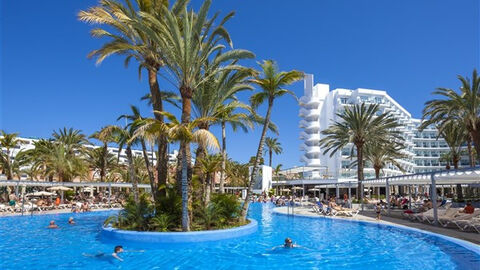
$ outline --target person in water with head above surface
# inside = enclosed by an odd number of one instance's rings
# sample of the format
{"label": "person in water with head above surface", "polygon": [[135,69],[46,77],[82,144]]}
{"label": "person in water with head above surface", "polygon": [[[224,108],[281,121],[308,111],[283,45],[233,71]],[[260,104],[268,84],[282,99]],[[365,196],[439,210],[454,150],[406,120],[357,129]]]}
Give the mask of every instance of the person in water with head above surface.
{"label": "person in water with head above surface", "polygon": [[74,218],[73,217],[69,217],[68,222],[68,224],[73,225],[75,224]]}
{"label": "person in water with head above surface", "polygon": [[297,245],[294,245],[291,239],[287,237],[285,240],[284,247],[285,248],[293,248]]}
{"label": "person in water with head above surface", "polygon": [[47,228],[51,229],[55,229],[59,228],[58,225],[56,225],[54,220],[51,220],[48,227]]}
{"label": "person in water with head above surface", "polygon": [[109,255],[102,252],[97,253],[99,254],[93,255],[84,253],[81,255],[88,257],[96,258],[99,259],[113,261],[109,259],[111,259],[113,258],[120,261],[124,261],[123,260],[119,255],[120,253],[127,252],[144,252],[144,250],[124,250],[123,247],[124,246],[118,245],[114,247],[114,251],[113,253]]}

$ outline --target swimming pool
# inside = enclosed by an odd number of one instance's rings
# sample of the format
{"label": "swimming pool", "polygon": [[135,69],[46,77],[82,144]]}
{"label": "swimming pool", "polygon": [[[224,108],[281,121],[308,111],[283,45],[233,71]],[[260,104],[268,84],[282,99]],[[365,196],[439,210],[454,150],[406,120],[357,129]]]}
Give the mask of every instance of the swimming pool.
{"label": "swimming pool", "polygon": [[[392,227],[328,219],[317,219],[277,215],[272,212],[272,204],[255,203],[251,205],[250,216],[259,222],[258,231],[251,235],[236,239],[205,243],[146,246],[139,247],[123,243],[108,243],[98,237],[104,219],[113,212],[96,212],[83,214],[63,214],[0,218],[0,269],[229,269],[356,269],[425,269],[479,269],[480,255],[443,239],[433,236]],[[99,252],[111,253],[115,244],[123,245],[125,249],[144,249],[144,252],[123,253],[124,262],[97,259],[85,257],[82,253],[95,254]],[[290,237],[301,247],[293,249],[272,248],[282,244],[285,237]],[[61,228],[56,230],[45,229],[50,219],[55,219]],[[78,223],[73,226],[67,226],[67,218],[73,215]]]}

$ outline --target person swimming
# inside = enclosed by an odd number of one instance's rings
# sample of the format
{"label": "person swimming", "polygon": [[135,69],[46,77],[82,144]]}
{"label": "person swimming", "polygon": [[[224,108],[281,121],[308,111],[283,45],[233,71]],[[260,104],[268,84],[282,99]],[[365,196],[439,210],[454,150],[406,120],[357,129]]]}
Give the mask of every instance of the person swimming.
{"label": "person swimming", "polygon": [[47,228],[51,229],[55,229],[59,228],[58,225],[56,225],[54,220],[52,220],[49,222],[49,226]]}
{"label": "person swimming", "polygon": [[102,260],[109,260],[113,258],[120,261],[124,261],[123,260],[119,255],[120,253],[124,252],[123,247],[119,245],[118,245],[114,247],[114,252],[110,254],[106,254],[102,252],[97,253],[99,254],[93,255],[84,253],[81,255],[88,257],[90,257]]}
{"label": "person swimming", "polygon": [[295,246],[290,238],[287,237],[285,240],[284,245],[283,247],[286,248],[294,248]]}
{"label": "person swimming", "polygon": [[68,224],[73,225],[75,224],[74,218],[73,217],[69,217],[68,222]]}

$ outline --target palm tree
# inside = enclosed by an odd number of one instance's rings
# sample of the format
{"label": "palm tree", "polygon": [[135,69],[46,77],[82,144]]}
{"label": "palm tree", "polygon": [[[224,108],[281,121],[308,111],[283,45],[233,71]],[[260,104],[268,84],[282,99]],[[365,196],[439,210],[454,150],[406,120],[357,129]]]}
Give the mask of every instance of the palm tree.
{"label": "palm tree", "polygon": [[268,152],[269,156],[269,165],[271,168],[272,164],[272,157],[273,153],[278,154],[282,153],[283,150],[279,141],[278,142],[278,138],[275,138],[267,137],[265,141],[265,144],[267,148],[265,152]]}
{"label": "palm tree", "polygon": [[375,142],[371,142],[366,144],[365,151],[365,156],[367,160],[371,162],[372,166],[374,169],[377,180],[380,176],[380,171],[389,164],[393,165],[403,172],[405,172],[405,170],[397,160],[405,158],[408,156],[401,151],[405,149],[403,142],[393,142],[386,144],[379,143]]}
{"label": "palm tree", "polygon": [[263,74],[256,75],[255,78],[250,80],[250,82],[255,84],[262,88],[260,92],[256,93],[249,98],[253,108],[256,108],[266,100],[268,105],[267,111],[257,151],[255,158],[245,201],[242,208],[242,220],[245,222],[250,198],[253,192],[253,184],[262,154],[267,129],[269,125],[273,106],[275,99],[276,99],[286,94],[289,94],[296,98],[293,92],[284,88],[285,87],[303,78],[303,73],[299,71],[294,70],[286,72],[285,71],[279,72],[275,63],[271,60],[266,60],[260,64]]}
{"label": "palm tree", "polygon": [[337,152],[351,143],[355,144],[357,157],[357,174],[358,180],[357,195],[357,199],[363,200],[362,183],[364,179],[364,147],[368,144],[374,142],[385,145],[403,139],[400,135],[399,131],[394,130],[400,126],[396,119],[391,115],[387,113],[380,113],[378,104],[371,104],[367,106],[363,103],[361,104],[356,104],[351,107],[347,107],[344,111],[336,114],[340,119],[321,132],[325,137],[320,140],[320,146],[326,147],[323,154],[330,152],[331,157]]}
{"label": "palm tree", "polygon": [[215,183],[214,181],[214,177],[215,173],[221,169],[221,165],[223,159],[221,155],[207,155],[199,161],[201,166],[202,172],[206,175],[206,179],[204,187],[204,202],[205,206],[208,206],[210,199],[211,194],[214,190]]}
{"label": "palm tree", "polygon": [[[189,123],[191,119],[191,101],[195,91],[204,83],[225,69],[222,64],[244,58],[254,58],[253,53],[245,50],[232,50],[222,53],[225,47],[222,42],[228,43],[232,48],[232,42],[228,33],[223,25],[234,15],[233,11],[224,17],[219,24],[214,24],[217,16],[207,20],[207,15],[212,0],[205,0],[197,14],[184,7],[179,16],[171,10],[167,10],[162,18],[141,12],[142,20],[137,20],[136,26],[149,34],[149,39],[156,43],[162,52],[161,59],[165,64],[169,73],[168,79],[178,88],[182,99],[182,109],[181,122],[185,124]],[[191,157],[189,143],[180,141],[180,154],[178,158],[178,164],[183,163],[183,159],[189,161]],[[187,175],[190,184],[191,176],[191,163],[187,162]],[[227,69],[236,69],[236,65],[230,65]],[[177,173],[177,178],[180,179],[181,172],[180,169]],[[211,64],[208,59],[214,59]]]}
{"label": "palm tree", "polygon": [[31,165],[42,170],[44,175],[52,181],[55,176],[56,176],[59,182],[70,181],[79,176],[84,177],[87,173],[87,168],[85,160],[81,154],[72,149],[72,144],[64,144],[65,141],[43,140],[44,139],[34,142],[35,148],[31,150],[27,150],[35,162]]}
{"label": "palm tree", "polygon": [[[171,122],[167,123],[164,123],[152,118],[147,118],[142,120],[136,121],[137,128],[133,137],[131,138],[133,139],[139,136],[152,136],[155,134],[167,134],[169,139],[173,141],[178,141],[186,145],[193,142],[208,147],[219,148],[219,144],[217,139],[210,131],[203,129],[199,129],[199,126],[206,121],[210,121],[213,119],[204,118],[196,119],[187,123],[178,121],[178,119],[172,114],[165,112],[159,112],[155,111],[155,113],[161,113]],[[188,176],[189,160],[183,158],[181,166],[181,184],[182,206],[182,231],[190,231],[189,192],[189,185]],[[186,147],[180,149],[184,157],[186,157]]]}
{"label": "palm tree", "polygon": [[[126,0],[126,6],[118,1],[104,0],[100,0],[99,5],[78,13],[79,20],[89,23],[102,25],[104,28],[96,28],[91,31],[91,35],[96,38],[100,38],[104,37],[111,40],[104,44],[100,49],[92,51],[88,57],[97,57],[97,64],[101,63],[107,57],[114,54],[125,56],[125,65],[127,66],[132,58],[139,62],[139,78],[141,75],[142,68],[148,70],[148,79],[152,106],[153,110],[160,111],[164,110],[163,102],[164,98],[159,88],[157,73],[164,64],[162,57],[163,52],[158,43],[150,39],[149,35],[143,31],[144,27],[134,27],[134,21],[143,24],[147,23],[141,19],[139,14],[149,14],[163,21],[165,12],[170,12],[174,17],[188,5],[188,0],[177,0],[168,11],[168,1],[136,0],[137,10],[130,0]],[[157,174],[159,186],[166,185],[167,177],[167,165],[168,161],[167,152],[167,138],[164,136],[159,136],[157,142],[158,146],[157,161]],[[163,121],[163,115],[155,115],[158,121]],[[166,196],[165,191],[159,191],[159,195],[163,197]]]}
{"label": "palm tree", "polygon": [[84,144],[88,144],[89,143],[85,135],[81,133],[81,130],[77,130],[72,128],[68,128],[64,127],[65,128],[53,132],[52,136],[56,142],[63,145],[69,154],[81,154],[85,152]]}
{"label": "palm tree", "polygon": [[274,168],[273,172],[274,176],[278,177],[280,172],[281,172],[282,168],[283,165],[281,164],[276,164],[278,165]]}
{"label": "palm tree", "polygon": [[476,70],[474,70],[471,81],[459,75],[458,78],[461,82],[460,93],[458,93],[454,90],[446,88],[438,88],[432,93],[443,98],[431,100],[425,103],[425,107],[423,111],[423,119],[428,119],[423,122],[420,128],[424,128],[431,124],[436,124],[440,133],[448,125],[453,122],[458,124],[462,123],[470,135],[476,151],[477,159],[480,160],[480,78],[478,75]]}
{"label": "palm tree", "polygon": [[122,151],[123,147],[125,147],[125,152],[127,157],[128,171],[129,179],[132,184],[132,189],[134,197],[134,201],[138,203],[139,201],[138,180],[136,176],[133,157],[132,148],[134,144],[138,143],[138,139],[134,138],[134,134],[135,130],[134,125],[128,125],[123,128],[119,126],[115,125],[110,125],[103,128],[100,132],[100,136],[113,136],[115,143],[119,146],[118,159]]}
{"label": "palm tree", "polygon": [[[247,133],[248,128],[253,128],[253,122],[260,122],[255,120],[257,120],[256,113],[250,108],[252,107],[235,100],[227,104],[224,104],[218,108],[214,116],[221,125],[222,141],[221,151],[222,159],[219,192],[224,193],[225,180],[226,176],[227,151],[226,132],[226,127],[228,123],[234,131],[240,129]],[[237,112],[237,109],[244,109],[251,113]],[[252,117],[254,121],[252,121]]]}
{"label": "palm tree", "polygon": [[229,186],[238,187],[248,187],[249,177],[250,174],[249,171],[250,164],[246,163],[247,164],[240,164],[240,163],[229,160],[228,160],[226,164],[226,180]]}
{"label": "palm tree", "polygon": [[103,182],[109,172],[115,168],[117,164],[115,156],[113,154],[109,153],[107,148],[103,147],[98,147],[87,150],[86,155],[87,159],[86,160],[91,171],[93,171],[92,180],[94,179],[96,173],[98,172],[98,176],[100,177],[100,181]]}
{"label": "palm tree", "polygon": [[[439,136],[443,137],[443,138],[449,147],[449,153],[454,169],[458,169],[461,158],[462,151],[461,147],[465,141],[465,131],[464,127],[453,122],[450,122],[442,128]],[[461,184],[457,184],[457,199],[462,200],[463,198],[462,188]]]}
{"label": "palm tree", "polygon": [[[155,182],[155,178],[152,169],[153,164],[150,163],[146,146],[145,138],[147,138],[152,144],[155,138],[142,137],[137,140],[140,144],[142,148],[143,158],[148,175],[149,181],[151,188],[154,201],[158,201],[157,199],[162,196],[158,193],[166,187],[158,187]],[[143,119],[138,108],[138,107],[131,105],[132,114],[130,115],[125,114],[118,117],[117,121],[121,119],[125,119],[130,121],[129,125],[132,125],[133,132],[135,131],[136,127],[134,123],[139,120]]]}
{"label": "palm tree", "polygon": [[439,161],[442,162],[442,161],[445,162],[445,168],[446,170],[450,170],[451,169],[451,165],[450,165],[452,158],[452,156],[450,151],[446,152],[445,152],[440,155]]}
{"label": "palm tree", "polygon": [[99,132],[95,132],[89,137],[99,140],[102,144],[102,148],[91,149],[96,151],[92,151],[86,152],[90,159],[89,161],[91,168],[99,169],[99,173],[100,181],[103,182],[107,173],[111,159],[110,155],[111,155],[108,151],[108,143],[113,142],[114,138],[110,136],[103,137]]}
{"label": "palm tree", "polygon": [[[223,71],[201,84],[195,92],[192,99],[194,118],[202,118],[207,117],[215,119],[211,122],[206,122],[201,124],[200,128],[208,130],[212,124],[223,124],[222,128],[222,132],[224,132],[226,120],[225,117],[227,113],[232,113],[237,109],[244,109],[248,111],[252,111],[249,106],[236,100],[236,94],[242,91],[254,89],[246,81],[248,77],[254,74],[254,70],[239,67],[239,70],[228,69]],[[249,130],[246,126],[254,128],[246,113],[236,113],[236,119],[231,119],[232,122],[236,121],[235,127],[240,126],[245,132]],[[204,178],[199,161],[206,156],[206,149],[199,147],[196,152],[196,161],[194,167],[194,173],[199,176],[202,183]],[[222,148],[222,154],[226,159],[226,149]],[[220,192],[223,193],[223,181],[221,181]],[[223,145],[226,146],[226,141],[222,140]]]}
{"label": "palm tree", "polygon": [[[13,161],[12,156],[12,149],[19,145],[20,141],[17,139],[18,133],[7,133],[2,130],[0,140],[0,165],[4,174],[5,174],[8,180],[13,180],[13,170],[12,166]],[[1,150],[4,149],[4,151]]]}

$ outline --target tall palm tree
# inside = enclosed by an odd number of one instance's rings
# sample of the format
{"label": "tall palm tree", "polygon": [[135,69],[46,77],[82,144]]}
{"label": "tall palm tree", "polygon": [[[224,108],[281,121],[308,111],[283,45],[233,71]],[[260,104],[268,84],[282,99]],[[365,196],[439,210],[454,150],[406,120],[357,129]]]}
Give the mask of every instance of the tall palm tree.
{"label": "tall palm tree", "polygon": [[[206,117],[213,118],[214,121],[202,123],[201,129],[209,130],[210,126],[222,123],[220,117],[224,116],[227,109],[226,107],[237,109],[241,108],[252,111],[248,106],[236,100],[236,94],[242,91],[254,89],[247,82],[248,77],[254,74],[253,70],[245,68],[238,69],[240,70],[227,69],[210,78],[199,86],[195,92],[192,99],[193,109],[193,114],[194,118],[202,118]],[[201,182],[204,182],[205,175],[203,174],[199,161],[205,157],[207,153],[206,148],[200,147],[196,151],[196,161],[194,167],[194,172],[199,178]],[[246,114],[242,114],[245,124],[249,120]],[[223,188],[221,187],[221,191],[223,194]],[[249,130],[245,127],[244,131]],[[230,102],[227,106],[226,102]],[[252,127],[254,126],[249,122]]]}
{"label": "tall palm tree", "polygon": [[291,91],[283,88],[303,78],[303,73],[299,71],[294,70],[286,72],[285,71],[279,72],[275,62],[271,60],[265,60],[260,65],[262,69],[262,74],[255,75],[255,78],[249,81],[259,86],[261,90],[250,97],[250,101],[253,108],[258,108],[258,106],[266,101],[268,105],[264,123],[257,151],[255,158],[245,201],[242,208],[242,221],[246,220],[247,211],[251,195],[252,195],[255,176],[257,172],[260,160],[262,156],[264,143],[266,134],[270,121],[274,100],[286,94],[289,94],[296,98],[295,94]]}
{"label": "tall palm tree", "polygon": [[357,160],[357,177],[358,181],[357,194],[357,199],[363,200],[362,183],[364,179],[364,149],[365,145],[374,142],[386,145],[398,140],[404,140],[396,129],[400,126],[396,119],[388,113],[380,113],[378,104],[373,104],[367,105],[363,104],[356,104],[351,107],[347,107],[344,111],[336,114],[340,119],[321,132],[324,137],[320,141],[320,146],[326,147],[323,154],[330,152],[330,157],[352,142],[356,148]]}
{"label": "tall palm tree", "polygon": [[[443,137],[449,148],[449,153],[454,169],[459,169],[459,163],[461,159],[462,150],[462,146],[465,141],[465,130],[463,125],[459,125],[452,122],[450,122],[442,128],[439,134],[439,136]],[[457,197],[459,200],[463,200],[463,195],[462,188],[461,184],[457,184]]]}
{"label": "tall palm tree", "polygon": [[[154,139],[159,137],[154,137],[150,138],[146,137],[140,137],[136,140],[141,146],[143,155],[143,159],[145,163],[146,170],[148,174],[149,181],[151,188],[154,201],[158,201],[158,198],[161,197],[160,193],[165,187],[158,188],[156,184],[154,174],[152,168],[153,164],[150,164],[150,162],[147,150],[145,138],[149,139],[150,143],[153,143]],[[131,109],[132,113],[131,115],[125,114],[118,117],[117,121],[121,119],[125,119],[129,121],[128,125],[132,127],[132,132],[136,130],[135,121],[142,120],[143,118],[140,113],[138,107],[131,105]],[[158,157],[157,158],[157,162],[159,162]]]}
{"label": "tall palm tree", "polygon": [[[163,21],[165,12],[170,12],[174,16],[178,15],[188,4],[189,0],[177,0],[168,11],[169,1],[151,0],[135,0],[136,6],[129,0],[125,0],[126,6],[119,1],[111,0],[100,0],[99,5],[78,13],[79,20],[89,23],[102,25],[104,28],[96,28],[91,31],[91,35],[96,38],[100,38],[104,37],[110,40],[99,49],[92,51],[88,57],[97,57],[97,64],[101,63],[107,57],[114,54],[125,56],[125,65],[127,66],[132,58],[136,60],[139,64],[139,78],[141,75],[142,68],[148,70],[148,79],[152,106],[153,110],[160,111],[164,110],[163,102],[164,98],[159,86],[157,73],[164,64],[162,58],[163,50],[158,45],[158,43],[150,39],[149,35],[144,31],[142,27],[134,27],[134,21],[143,24],[147,23],[141,19],[139,14],[149,14]],[[156,167],[159,186],[166,185],[167,177],[167,165],[168,161],[167,152],[167,138],[164,136],[160,136],[157,142],[158,146],[157,161]],[[163,115],[155,115],[158,121],[163,121]],[[160,196],[166,196],[165,191],[159,191]]]}
{"label": "tall palm tree", "polygon": [[[234,15],[233,11],[224,17],[219,23],[215,24],[217,14],[211,19],[206,18],[211,4],[211,0],[205,0],[197,13],[188,10],[184,6],[178,17],[175,12],[166,10],[164,16],[160,17],[141,12],[142,20],[137,20],[136,26],[149,34],[149,38],[158,45],[163,53],[160,58],[165,64],[169,79],[179,90],[182,100],[182,109],[181,122],[185,124],[190,123],[192,106],[191,101],[195,92],[200,86],[218,73],[224,70],[223,64],[245,58],[254,58],[253,53],[245,50],[234,49],[223,53],[224,46],[223,41],[232,47],[232,42],[228,33],[223,25]],[[191,159],[190,146],[186,141],[180,141],[180,154],[178,158],[178,165],[182,164],[184,159],[188,161]],[[191,162],[185,162],[188,167],[187,174],[190,184],[191,176]],[[179,168],[176,178],[180,179],[181,171]],[[230,65],[227,69],[236,69],[235,65]],[[210,64],[207,59],[214,59]]]}
{"label": "tall palm tree", "polygon": [[453,122],[458,124],[462,123],[467,131],[469,132],[476,152],[477,158],[480,162],[480,78],[478,75],[476,70],[474,70],[472,76],[471,83],[468,78],[465,78],[459,75],[458,78],[461,82],[460,93],[457,93],[455,90],[446,88],[438,88],[432,93],[441,97],[441,99],[434,99],[425,103],[425,107],[423,111],[423,119],[427,119],[422,124],[420,128],[424,128],[431,124],[437,124],[440,133],[448,125]]}
{"label": "tall palm tree", "polygon": [[[2,130],[0,140],[0,165],[4,174],[5,174],[8,180],[13,180],[13,162],[12,155],[13,155],[12,151],[15,147],[19,145],[20,141],[17,138],[19,133],[7,133]],[[4,151],[1,150],[4,149]]]}
{"label": "tall palm tree", "polygon": [[267,137],[265,141],[265,144],[267,148],[265,152],[268,152],[269,156],[269,165],[271,168],[272,164],[272,157],[273,153],[278,154],[282,153],[283,150],[279,141],[278,142],[278,138],[275,138]]}
{"label": "tall palm tree", "polygon": [[[222,143],[221,150],[222,160],[219,192],[224,194],[225,190],[224,188],[225,184],[226,173],[227,153],[226,128],[228,123],[234,131],[240,129],[247,133],[248,128],[253,128],[253,122],[259,122],[264,119],[257,119],[256,114],[251,107],[238,101],[234,100],[234,101],[221,105],[218,109],[215,114],[216,121],[220,123],[221,127],[222,139]],[[238,109],[244,109],[249,113],[239,112],[238,113]],[[276,127],[274,127],[274,131],[276,131]]]}
{"label": "tall palm tree", "polygon": [[129,179],[132,184],[132,189],[134,197],[134,201],[138,203],[139,201],[138,180],[136,176],[133,157],[132,148],[134,144],[138,143],[138,139],[134,137],[135,129],[133,125],[127,125],[126,127],[122,127],[115,125],[110,125],[103,128],[100,132],[100,136],[113,136],[115,142],[119,148],[118,155],[118,159],[122,151],[123,147],[125,147],[125,152],[127,157],[128,171]]}
{"label": "tall palm tree", "polygon": [[[136,122],[137,128],[132,139],[133,139],[139,136],[152,136],[152,134],[158,134],[162,133],[167,134],[172,141],[178,141],[184,144],[195,143],[200,144],[206,147],[219,148],[219,144],[217,139],[210,131],[203,129],[199,129],[199,127],[203,122],[213,120],[205,118],[196,119],[187,123],[178,121],[178,119],[172,114],[165,112],[154,112],[163,114],[170,122],[168,123],[164,123],[152,118],[147,118]],[[190,231],[189,191],[188,172],[187,173],[189,160],[183,158],[181,166],[181,184],[182,206],[182,231]],[[186,157],[186,147],[180,149]]]}
{"label": "tall palm tree", "polygon": [[393,165],[403,172],[405,172],[405,170],[397,160],[405,158],[408,156],[401,151],[405,149],[403,142],[391,142],[387,144],[378,143],[373,141],[367,144],[365,148],[365,156],[368,161],[370,161],[375,172],[375,177],[378,179],[380,176],[380,171],[384,168],[389,164]]}

